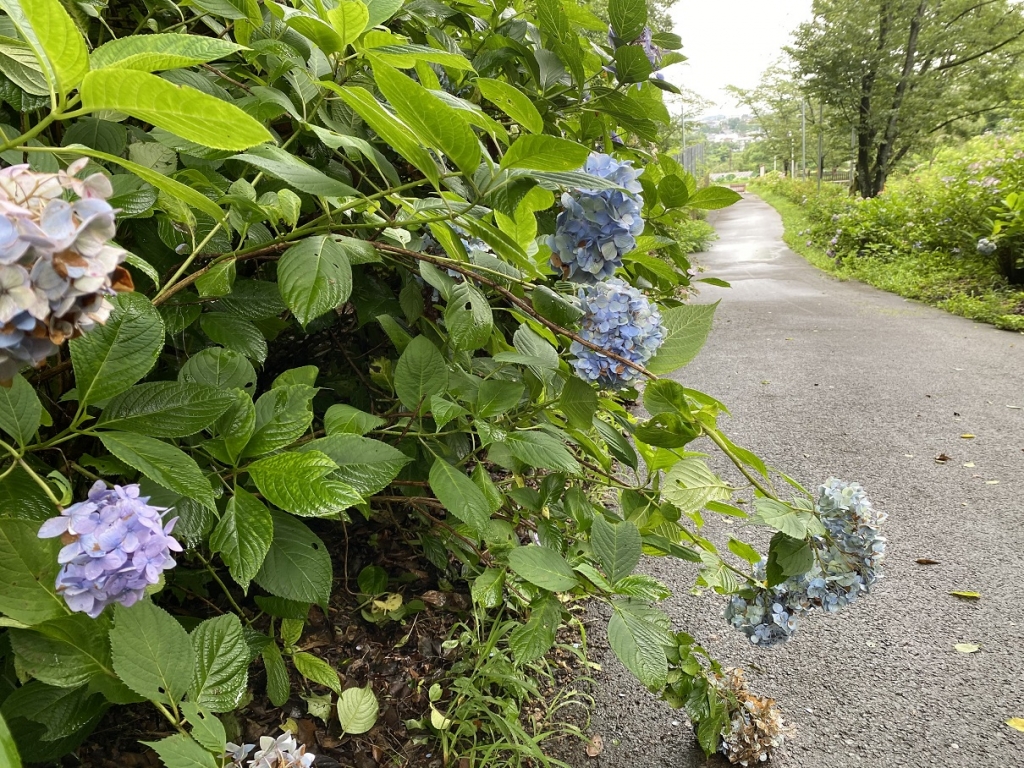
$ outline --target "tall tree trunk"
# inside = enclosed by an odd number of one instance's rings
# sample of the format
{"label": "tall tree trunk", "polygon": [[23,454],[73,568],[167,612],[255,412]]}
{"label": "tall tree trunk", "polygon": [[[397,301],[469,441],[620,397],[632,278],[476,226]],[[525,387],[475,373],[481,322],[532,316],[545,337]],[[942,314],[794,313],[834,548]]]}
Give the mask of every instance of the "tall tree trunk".
{"label": "tall tree trunk", "polygon": [[[857,152],[854,184],[862,197],[873,197],[871,182],[872,177],[871,156],[877,132],[871,124],[871,105],[878,63],[876,60],[865,72],[861,80],[861,98],[858,106],[857,141]],[[876,54],[879,58],[884,55],[888,39],[888,34],[891,22],[891,12],[890,0],[882,0],[879,7],[879,35]]]}
{"label": "tall tree trunk", "polygon": [[920,30],[930,0],[921,0],[909,26],[903,69],[894,91],[892,103],[884,135],[878,148],[872,180],[872,196],[879,194],[894,163],[893,154],[893,146],[898,133],[900,111],[906,94],[913,78]]}

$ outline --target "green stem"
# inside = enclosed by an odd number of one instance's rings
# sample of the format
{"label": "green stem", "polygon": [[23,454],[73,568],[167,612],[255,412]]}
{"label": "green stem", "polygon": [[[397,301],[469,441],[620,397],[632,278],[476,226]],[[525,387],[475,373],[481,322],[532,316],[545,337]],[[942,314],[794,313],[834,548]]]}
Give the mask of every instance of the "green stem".
{"label": "green stem", "polygon": [[196,551],[196,555],[222,590],[235,612],[248,623],[250,623],[250,619],[244,610],[240,607],[231,594],[227,586],[213,567],[212,565],[200,552]]}
{"label": "green stem", "polygon": [[717,430],[704,426],[704,433],[720,448],[751,484],[755,488],[765,496],[772,499],[779,500],[773,491],[766,486],[752,473],[747,469],[743,463],[730,449]]}
{"label": "green stem", "polygon": [[44,131],[47,127],[55,121],[63,116],[59,111],[52,111],[32,128],[15,138],[7,141],[0,145],[0,152],[4,152],[18,145],[34,138]]}
{"label": "green stem", "polygon": [[29,466],[20,455],[17,460],[23,468],[30,476],[43,490],[59,511],[62,510],[63,506],[47,483],[33,470]]}

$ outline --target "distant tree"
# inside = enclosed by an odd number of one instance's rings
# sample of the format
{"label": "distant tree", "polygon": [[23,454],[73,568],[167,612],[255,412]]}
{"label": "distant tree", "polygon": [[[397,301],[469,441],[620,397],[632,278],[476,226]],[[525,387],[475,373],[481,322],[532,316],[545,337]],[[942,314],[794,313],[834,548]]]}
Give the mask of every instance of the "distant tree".
{"label": "distant tree", "polygon": [[1024,10],[1016,0],[814,0],[813,19],[797,28],[795,43],[788,51],[796,65],[795,73],[803,91],[856,127],[856,189],[865,198],[878,195],[895,166],[909,153],[919,151],[961,121],[968,121],[1007,107],[1020,79],[1020,59],[1024,49]]}

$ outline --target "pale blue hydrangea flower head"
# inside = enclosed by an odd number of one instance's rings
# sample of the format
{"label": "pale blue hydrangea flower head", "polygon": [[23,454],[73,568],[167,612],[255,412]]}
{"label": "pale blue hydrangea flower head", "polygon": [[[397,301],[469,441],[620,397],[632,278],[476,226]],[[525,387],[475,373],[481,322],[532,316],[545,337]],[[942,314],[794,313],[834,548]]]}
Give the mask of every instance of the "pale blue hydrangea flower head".
{"label": "pale blue hydrangea flower head", "polygon": [[65,546],[59,552],[58,561],[62,566],[56,579],[56,589],[73,611],[86,613],[93,618],[97,618],[107,605],[114,603],[130,606],[143,597],[146,587],[158,582],[164,570],[174,567],[175,562],[170,553],[183,551],[180,544],[170,535],[178,518],[163,523],[165,509],[148,505],[148,497],[141,497],[139,486],[135,484],[108,489],[103,481],[97,481],[90,490],[87,500],[68,507],[59,516],[46,521],[39,530],[39,538],[60,537]]}
{"label": "pale blue hydrangea flower head", "polygon": [[[867,594],[882,576],[881,566],[885,555],[886,539],[880,533],[880,528],[887,518],[886,514],[875,509],[860,485],[831,478],[819,487],[816,509],[827,535],[811,537],[810,543],[814,553],[813,564],[807,573],[790,576],[783,583],[770,587],[759,585],[732,597],[725,608],[725,618],[734,627],[744,632],[754,645],[769,646],[787,640],[796,628],[798,618],[817,607],[828,613],[835,613]],[[762,560],[753,569],[753,577],[763,583],[766,577],[766,561]]]}
{"label": "pale blue hydrangea flower head", "polygon": [[552,251],[551,264],[564,278],[580,282],[591,282],[612,276],[622,262],[622,256],[636,248],[636,237],[643,231],[641,186],[638,179],[641,172],[632,168],[631,161],[618,161],[608,154],[592,153],[582,170],[587,174],[610,180],[623,189],[578,189],[571,193],[563,193],[561,200],[563,210],[557,216],[555,234],[548,237],[547,243]]}
{"label": "pale blue hydrangea flower head", "polygon": [[[616,278],[582,287],[579,294],[584,315],[580,332],[580,337],[643,367],[655,354],[665,338],[660,311],[639,290]],[[629,385],[641,376],[639,372],[621,362],[574,341],[570,349],[575,358],[571,363],[577,375],[585,381],[594,382],[606,387],[617,388]]]}
{"label": "pale blue hydrangea flower head", "polygon": [[997,244],[991,240],[984,237],[978,240],[976,248],[980,254],[988,256],[995,252],[997,248]]}
{"label": "pale blue hydrangea flower head", "polygon": [[[120,289],[132,289],[129,274],[120,267],[128,253],[110,243],[116,230],[115,213],[106,200],[113,192],[108,179],[99,173],[80,180],[75,175],[85,167],[85,159],[56,174],[32,172],[26,164],[0,169],[0,381],[10,380],[24,365],[39,366],[66,341],[106,321],[112,307],[105,297]],[[64,199],[75,194],[76,200]]]}

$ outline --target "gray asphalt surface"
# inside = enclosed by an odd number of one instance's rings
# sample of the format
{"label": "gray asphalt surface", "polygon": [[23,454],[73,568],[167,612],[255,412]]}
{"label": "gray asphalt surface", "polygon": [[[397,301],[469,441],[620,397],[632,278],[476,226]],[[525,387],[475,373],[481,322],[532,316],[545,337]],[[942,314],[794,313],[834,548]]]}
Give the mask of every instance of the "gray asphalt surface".
{"label": "gray asphalt surface", "polygon": [[[713,218],[721,239],[699,261],[733,287],[703,290],[699,302],[722,300],[710,340],[698,359],[672,377],[725,401],[733,415],[721,422],[732,438],[811,488],[831,476],[862,482],[876,506],[888,512],[886,578],[870,596],[836,616],[808,616],[792,641],[773,650],[756,649],[722,620],[723,597],[689,594],[695,574],[690,565],[650,559],[642,567],[670,585],[676,595],[665,603],[676,629],[690,631],[726,665],[744,666],[753,690],[774,697],[798,731],[775,765],[787,768],[907,767],[1024,768],[1024,736],[1003,723],[1024,713],[1024,336],[976,324],[857,283],[837,281],[816,270],[782,244],[780,217],[766,204],[750,195]],[[603,737],[604,751],[596,758],[577,757],[575,765],[599,768],[708,766],[693,739],[686,718],[644,690],[606,649],[600,620],[592,630],[594,655],[602,664],[591,731]],[[981,592],[981,600],[967,602],[947,594],[954,589]],[[708,525],[719,536],[740,528],[716,519]],[[976,643],[982,650],[965,656],[953,648],[956,643]],[[939,565],[917,565],[917,558],[937,559]]]}

